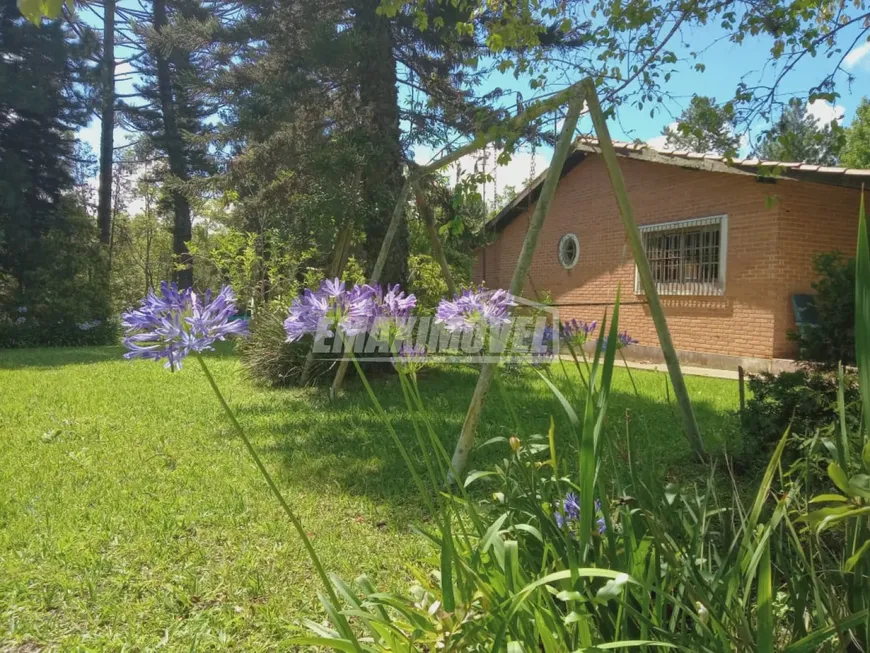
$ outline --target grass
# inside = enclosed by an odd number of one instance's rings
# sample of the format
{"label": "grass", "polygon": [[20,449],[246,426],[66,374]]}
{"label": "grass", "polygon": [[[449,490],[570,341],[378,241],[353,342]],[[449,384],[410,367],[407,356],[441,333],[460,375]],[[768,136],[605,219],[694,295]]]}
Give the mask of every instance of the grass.
{"label": "grass", "polygon": [[[323,617],[317,601],[318,581],[299,541],[221,413],[201,372],[192,361],[180,374],[170,374],[157,364],[125,362],[117,348],[3,350],[0,360],[0,650],[45,646],[66,650],[137,650],[146,648],[262,650],[286,647],[286,639],[301,632],[300,619]],[[330,404],[323,389],[274,391],[254,387],[243,377],[234,355],[211,356],[209,362],[229,401],[311,535],[327,569],[348,580],[364,573],[383,589],[403,590],[412,578],[408,568],[431,553],[408,526],[425,518],[406,470],[357,381],[351,380],[342,399]],[[631,411],[633,460],[673,479],[691,475],[693,463],[674,408],[665,401],[665,375],[633,371],[640,397],[635,395],[625,370],[616,370],[608,431],[620,443],[624,437],[625,411]],[[524,425],[520,437],[546,430],[551,414],[562,424],[561,408],[534,373],[503,376],[502,392],[491,392],[477,442],[518,433],[512,414]],[[450,451],[477,376],[472,369],[452,368],[425,371],[419,381],[437,430]],[[737,442],[736,383],[692,376],[687,379],[704,436],[712,450]],[[387,374],[372,379],[373,386],[411,449],[418,453],[396,380]],[[504,456],[505,450],[492,446],[475,451],[471,467],[484,467]]]}

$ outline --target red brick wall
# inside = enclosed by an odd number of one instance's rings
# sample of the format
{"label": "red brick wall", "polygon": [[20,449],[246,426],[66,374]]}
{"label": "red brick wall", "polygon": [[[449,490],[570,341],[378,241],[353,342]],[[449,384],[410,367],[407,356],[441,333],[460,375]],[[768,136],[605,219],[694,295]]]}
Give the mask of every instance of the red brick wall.
{"label": "red brick wall", "polygon": [[[666,296],[662,297],[675,345],[679,350],[764,358],[791,353],[784,333],[793,323],[790,294],[806,290],[812,278],[812,253],[838,248],[847,250],[856,233],[857,192],[833,187],[782,180],[774,184],[759,183],[753,176],[709,172],[620,158],[639,225],[725,214],[729,215],[725,296]],[[557,304],[574,303],[585,305],[559,308],[563,318],[600,319],[605,307],[612,306],[618,282],[622,282],[623,302],[620,324],[643,345],[658,346],[658,340],[642,295],[634,295],[634,264],[603,162],[592,154],[563,178],[542,231],[524,295],[533,299],[536,291],[550,293]],[[534,204],[505,228],[496,241],[478,253],[473,277],[492,288],[508,286]],[[576,233],[580,242],[580,259],[574,269],[564,270],[557,260],[557,242],[567,231]],[[836,229],[822,226],[836,223]]]}
{"label": "red brick wall", "polygon": [[794,344],[787,339],[787,332],[795,327],[790,295],[797,293],[812,293],[811,282],[816,278],[812,267],[815,254],[839,249],[846,256],[853,256],[856,248],[860,195],[858,191],[810,183],[782,183],[778,184],[777,199],[779,206],[779,250],[778,275],[784,289],[775,310],[774,357],[792,357],[795,353]]}

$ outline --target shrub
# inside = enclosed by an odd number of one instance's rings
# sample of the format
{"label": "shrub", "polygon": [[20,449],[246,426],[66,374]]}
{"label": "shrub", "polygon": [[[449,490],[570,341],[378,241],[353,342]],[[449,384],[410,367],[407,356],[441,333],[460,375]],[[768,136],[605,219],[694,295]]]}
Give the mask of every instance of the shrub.
{"label": "shrub", "polygon": [[815,303],[818,324],[805,326],[790,333],[789,337],[798,343],[798,359],[834,369],[841,362],[845,365],[853,365],[855,361],[855,260],[846,258],[837,251],[818,255],[814,261],[814,268],[819,278],[811,285],[816,292]]}
{"label": "shrub", "polygon": [[[743,449],[734,456],[738,464],[745,469],[762,465],[785,431],[790,428],[794,439],[787,458],[794,455],[801,442],[822,431],[829,430],[838,418],[838,378],[835,373],[805,368],[796,371],[777,374],[763,373],[749,377],[748,386],[752,396],[747,402],[742,418],[744,432]],[[860,396],[856,375],[848,372],[844,377],[844,400],[848,425],[856,431],[860,418]]]}
{"label": "shrub", "polygon": [[0,309],[0,348],[50,346],[92,346],[112,344],[118,341],[118,324],[112,319],[95,319],[78,322],[69,316],[50,316],[20,312],[18,308],[27,308],[23,307]]}
{"label": "shrub", "polygon": [[[289,344],[283,325],[287,310],[270,304],[260,309],[250,323],[250,337],[240,342],[238,346],[242,365],[251,379],[260,384],[273,387],[291,386],[299,384],[307,355],[311,347],[311,338],[307,337]],[[315,360],[311,370],[311,379],[315,380],[322,376],[326,368],[324,364]]]}
{"label": "shrub", "polygon": [[117,341],[117,325],[109,316],[109,292],[105,252],[97,240],[90,219],[74,206],[65,203],[64,207],[69,213],[61,225],[46,232],[39,242],[45,263],[30,270],[20,280],[0,273],[0,347],[102,345]]}

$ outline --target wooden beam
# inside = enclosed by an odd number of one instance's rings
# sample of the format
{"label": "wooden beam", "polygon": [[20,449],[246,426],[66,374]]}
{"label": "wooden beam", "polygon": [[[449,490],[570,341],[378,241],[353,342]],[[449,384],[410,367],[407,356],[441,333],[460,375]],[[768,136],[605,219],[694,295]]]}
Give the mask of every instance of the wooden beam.
{"label": "wooden beam", "polygon": [[[509,291],[514,295],[521,295],[537,245],[539,236],[557,187],[565,161],[571,148],[576,127],[583,104],[582,88],[578,87],[574,94],[569,99],[568,112],[560,134],[542,190],[535,207],[511,281]],[[464,471],[474,440],[483,407],[497,369],[497,363],[485,362],[482,367],[453,456],[451,472],[460,474]]]}
{"label": "wooden beam", "polygon": [[638,273],[656,329],[662,352],[666,362],[682,417],[684,432],[695,453],[703,459],[705,452],[696,418],[665,316],[634,215],[627,188],[598,98],[594,85],[589,79],[584,83],[589,108],[601,152],[610,177],[622,221],[632,249]]}
{"label": "wooden beam", "polygon": [[429,237],[433,256],[440,266],[450,297],[457,295],[457,289],[444,253],[437,230],[434,217],[434,212],[431,206],[427,201],[419,180],[413,179],[413,186],[418,214],[424,223]]}

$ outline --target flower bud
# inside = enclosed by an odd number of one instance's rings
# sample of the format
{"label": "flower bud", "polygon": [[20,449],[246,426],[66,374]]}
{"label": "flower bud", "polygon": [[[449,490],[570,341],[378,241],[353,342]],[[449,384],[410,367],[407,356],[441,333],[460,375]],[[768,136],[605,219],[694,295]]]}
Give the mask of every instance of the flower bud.
{"label": "flower bud", "polygon": [[701,603],[696,601],[695,605],[700,623],[706,625],[709,620],[709,613],[706,607]]}
{"label": "flower bud", "polygon": [[518,453],[522,446],[521,440],[516,436],[510,436],[509,442],[511,449],[516,453]]}

